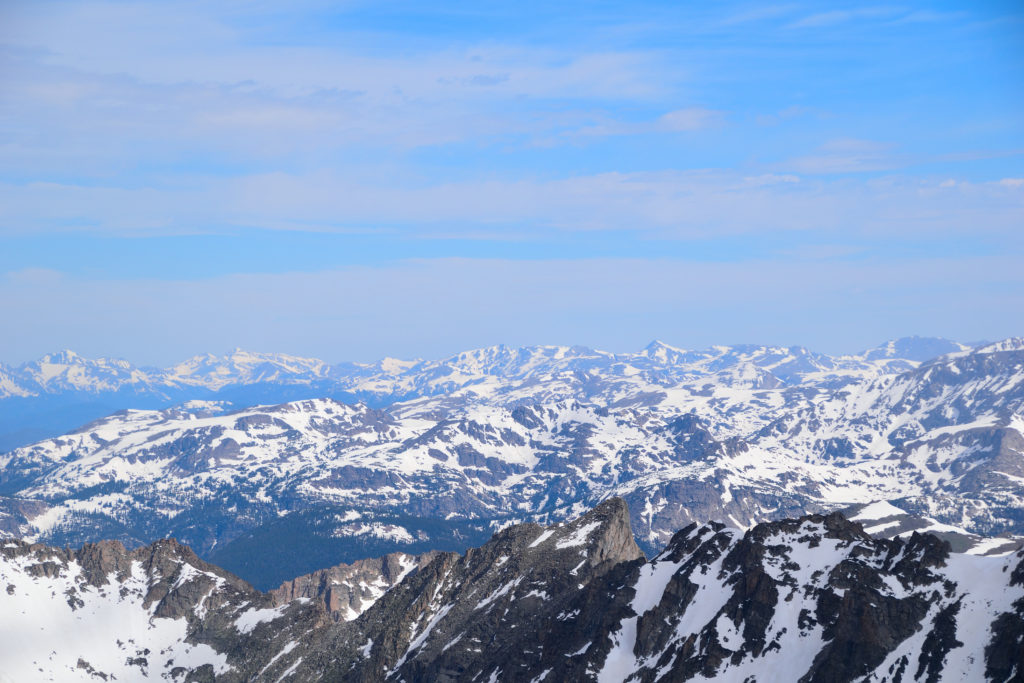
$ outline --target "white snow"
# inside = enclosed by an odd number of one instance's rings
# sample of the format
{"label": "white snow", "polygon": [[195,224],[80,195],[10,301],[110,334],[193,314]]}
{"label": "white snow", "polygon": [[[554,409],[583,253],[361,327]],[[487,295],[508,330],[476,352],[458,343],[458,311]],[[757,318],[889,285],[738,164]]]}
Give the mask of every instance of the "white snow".
{"label": "white snow", "polygon": [[561,549],[584,545],[588,542],[590,536],[602,523],[598,521],[594,521],[581,526],[575,530],[568,536],[559,540],[556,544],[556,548]]}
{"label": "white snow", "polygon": [[298,646],[298,641],[290,641],[264,666],[257,676],[261,675],[265,672],[282,657],[288,654]]}
{"label": "white snow", "polygon": [[298,668],[302,661],[302,657],[300,657],[277,679],[277,683],[280,683],[293,674]]}
{"label": "white snow", "polygon": [[850,517],[851,521],[870,520],[881,520],[890,517],[906,515],[906,512],[884,501],[878,501],[865,506],[854,515]]}
{"label": "white snow", "polygon": [[250,609],[242,613],[234,622],[237,630],[241,633],[245,634],[251,632],[258,624],[272,621],[281,616],[286,609],[288,605],[283,605],[275,608]]}
{"label": "white snow", "polygon": [[489,595],[482,600],[478,602],[474,609],[478,610],[487,607],[496,600],[506,595],[518,585],[522,581],[522,577],[519,577],[514,580],[507,583],[495,590]]}
{"label": "white snow", "polygon": [[554,529],[547,529],[538,536],[534,541],[530,543],[528,547],[531,548],[537,547],[549,538],[554,534]]}
{"label": "white snow", "polygon": [[637,667],[636,658],[633,653],[636,637],[636,629],[637,617],[630,617],[622,621],[620,629],[611,636],[612,646],[597,677],[598,683],[620,683],[630,676]]}
{"label": "white snow", "polygon": [[[147,648],[158,656],[149,656],[148,674],[157,678],[175,666],[196,667],[209,662],[218,674],[228,671],[227,658],[207,645],[185,643],[187,620],[152,617],[156,603],[146,609],[141,606],[148,589],[148,580],[141,564],[136,562],[123,586],[125,591],[96,588],[80,582],[80,569],[75,562],[57,578],[32,577],[24,569],[37,561],[32,555],[0,562],[0,585],[15,585],[14,592],[0,591],[0,611],[4,616],[0,623],[0,674],[17,682],[34,680],[89,681],[97,680],[77,665],[80,658],[99,672],[117,676],[118,680],[138,680],[142,670],[126,661]],[[76,609],[71,608],[63,596],[72,587],[84,604]]]}

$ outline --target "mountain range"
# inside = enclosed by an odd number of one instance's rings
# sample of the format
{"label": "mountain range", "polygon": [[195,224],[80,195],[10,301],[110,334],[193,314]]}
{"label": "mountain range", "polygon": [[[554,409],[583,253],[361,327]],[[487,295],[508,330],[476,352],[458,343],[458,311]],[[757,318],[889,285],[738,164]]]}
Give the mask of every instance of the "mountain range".
{"label": "mountain range", "polygon": [[443,360],[401,360],[389,358],[373,363],[334,363],[280,354],[253,353],[238,349],[223,356],[199,355],[166,369],[137,367],[124,360],[86,358],[67,349],[15,367],[0,364],[0,452],[59,434],[123,408],[165,408],[192,400],[216,400],[238,408],[312,398],[332,398],[349,403],[362,402],[377,408],[413,398],[446,394],[472,388],[475,393],[502,392],[505,382],[520,383],[552,373],[617,371],[645,373],[664,382],[710,375],[730,370],[766,382],[789,382],[810,373],[821,372],[847,376],[883,368],[900,369],[943,353],[967,349],[965,345],[943,339],[912,337],[894,341],[853,356],[831,357],[799,347],[715,347],[702,351],[683,351],[655,341],[640,353],[617,354],[578,347],[492,347],[461,353]]}
{"label": "mountain range", "polygon": [[[638,545],[652,557],[684,526],[716,519],[740,529],[768,520],[888,502],[906,517],[892,528],[935,530],[972,553],[1006,552],[1024,532],[1024,342],[1016,338],[973,348],[942,340],[908,338],[853,356],[832,358],[797,347],[717,347],[695,353],[656,343],[636,354],[615,354],[576,347],[488,348],[440,360],[338,366],[237,353],[231,359],[194,359],[160,375],[118,366],[122,384],[104,374],[112,363],[61,356],[9,376],[37,375],[37,397],[6,398],[5,402],[36,401],[94,390],[187,399],[171,408],[121,410],[67,434],[12,449],[0,457],[0,532],[30,540],[73,545],[113,538],[134,549],[170,535],[264,590],[322,567],[396,552],[463,551],[513,522],[553,523],[571,518],[615,495],[627,500]],[[374,399],[352,403],[327,396],[245,408],[226,398],[298,390],[321,394],[328,384],[340,393]],[[170,385],[207,393],[171,395]]]}

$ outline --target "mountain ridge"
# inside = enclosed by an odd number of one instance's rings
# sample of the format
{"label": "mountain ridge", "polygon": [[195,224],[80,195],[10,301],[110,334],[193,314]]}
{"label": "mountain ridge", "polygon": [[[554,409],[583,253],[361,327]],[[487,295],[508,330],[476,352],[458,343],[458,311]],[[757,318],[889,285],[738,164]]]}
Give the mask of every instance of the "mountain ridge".
{"label": "mountain ridge", "polygon": [[[138,388],[173,388],[190,385],[216,390],[230,383],[252,384],[267,381],[307,381],[330,378],[346,378],[361,373],[398,374],[423,366],[448,366],[490,374],[503,374],[498,360],[504,360],[505,368],[516,367],[512,361],[521,356],[533,361],[537,355],[547,353],[556,360],[568,357],[595,357],[624,361],[640,358],[685,363],[697,358],[708,359],[729,354],[786,353],[823,359],[860,360],[896,359],[921,362],[950,352],[966,350],[971,347],[940,338],[907,337],[890,341],[861,353],[830,356],[796,346],[751,345],[713,346],[703,350],[687,350],[656,340],[636,353],[614,353],[581,346],[536,346],[514,347],[498,345],[464,351],[438,360],[384,358],[372,363],[340,362],[334,364],[315,358],[278,353],[255,352],[237,348],[223,355],[209,353],[199,354],[164,368],[136,365],[124,359],[85,357],[70,349],[45,354],[38,359],[15,366],[0,363],[0,391],[7,391],[0,398],[35,395],[66,390],[102,391],[130,386]],[[924,353],[913,347],[923,344],[937,353]],[[910,352],[899,355],[897,348]],[[95,371],[91,378],[87,373],[88,369]]]}
{"label": "mountain ridge", "polygon": [[[477,680],[684,681],[707,677],[725,681],[760,680],[763,674],[794,681],[910,681],[1011,680],[1024,657],[1019,625],[1024,622],[1024,550],[992,558],[956,554],[938,537],[914,532],[906,539],[878,540],[837,512],[762,523],[744,532],[721,523],[694,523],[676,532],[662,552],[648,561],[633,542],[627,502],[613,497],[574,519],[547,527],[529,523],[506,527],[478,548],[424,558],[352,618],[332,619],[322,593],[283,596],[260,592],[169,539],[130,551],[117,543],[103,542],[72,551],[14,541],[0,541],[0,600],[11,636],[0,640],[0,680],[26,680],[41,673],[69,681],[157,676],[176,681],[304,681]],[[356,588],[374,584],[383,564],[355,578]],[[60,639],[40,640],[50,629],[63,633]]]}

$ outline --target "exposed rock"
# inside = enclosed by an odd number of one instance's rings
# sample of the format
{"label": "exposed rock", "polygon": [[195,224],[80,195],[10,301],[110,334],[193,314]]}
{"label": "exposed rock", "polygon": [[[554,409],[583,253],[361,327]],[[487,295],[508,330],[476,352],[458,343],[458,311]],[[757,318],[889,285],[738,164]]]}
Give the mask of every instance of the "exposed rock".
{"label": "exposed rock", "polygon": [[418,556],[394,553],[378,558],[360,560],[350,564],[341,564],[284,582],[279,588],[270,591],[274,604],[280,606],[302,598],[310,599],[321,602],[334,621],[348,621],[356,617],[372,605],[378,598],[412,572],[421,568],[430,562],[437,553],[429,552]]}

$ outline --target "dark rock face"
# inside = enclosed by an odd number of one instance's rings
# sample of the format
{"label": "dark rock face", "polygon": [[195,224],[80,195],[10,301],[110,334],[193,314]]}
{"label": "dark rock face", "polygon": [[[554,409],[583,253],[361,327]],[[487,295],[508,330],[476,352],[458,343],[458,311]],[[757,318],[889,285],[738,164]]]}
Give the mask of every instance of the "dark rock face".
{"label": "dark rock face", "polygon": [[[990,643],[985,647],[986,676],[991,680],[1024,682],[1024,596],[1014,601],[1010,609],[999,616],[992,625],[993,636]],[[1012,572],[1009,583],[1011,587],[1024,587],[1024,551],[1017,551],[1016,556],[1020,561]]]}
{"label": "dark rock face", "polygon": [[[690,526],[675,535],[666,550],[649,563],[625,549],[615,528],[625,526],[625,509],[620,516],[613,505],[574,521],[576,531],[592,522],[592,514],[615,512],[593,530],[587,556],[618,546],[619,563],[572,565],[576,555],[557,551],[574,530],[563,527],[549,534],[529,525],[504,530],[485,546],[464,556],[442,555],[390,592],[358,619],[326,633],[316,650],[333,654],[299,662],[299,678],[362,681],[548,680],[687,681],[699,676],[724,680],[755,680],[767,670],[780,680],[851,681],[867,677],[889,681],[979,680],[1016,663],[1018,615],[992,604],[964,581],[964,566],[979,562],[982,567],[1022,565],[1021,558],[951,557],[948,544],[932,536],[916,535],[907,540],[877,541],[838,514],[806,517],[757,526],[744,535],[720,525]],[[997,645],[972,632],[978,623],[993,627]],[[1010,571],[1000,592],[1012,597],[1024,591],[1009,585]],[[543,559],[536,552],[554,544]]]}
{"label": "dark rock face", "polygon": [[349,621],[363,612],[388,590],[397,584],[411,572],[421,569],[433,559],[436,553],[429,552],[416,556],[396,552],[380,558],[360,560],[350,564],[342,564],[301,576],[285,582],[278,588],[269,592],[276,606],[281,606],[303,598],[319,601],[334,621]]}
{"label": "dark rock face", "polygon": [[[576,520],[546,528],[532,523],[507,527],[478,549],[418,557],[396,555],[335,567],[295,579],[266,595],[196,557],[188,548],[169,540],[128,552],[120,543],[100,543],[72,552],[12,541],[0,544],[0,611],[9,603],[12,629],[32,621],[20,608],[32,594],[65,604],[69,614],[99,619],[96,604],[119,605],[114,629],[140,615],[152,625],[179,624],[177,636],[164,626],[125,642],[113,636],[115,661],[104,652],[75,650],[75,631],[44,661],[23,661],[28,655],[0,641],[0,672],[47,670],[60,654],[66,680],[163,676],[175,681],[687,681],[699,678],[754,682],[770,671],[773,680],[817,682],[1021,680],[1024,665],[1024,551],[1002,557],[958,556],[938,537],[913,533],[909,539],[876,540],[839,514],[813,515],[759,525],[744,533],[720,524],[690,525],[675,534],[663,552],[648,562],[632,538],[627,503],[613,497]],[[85,621],[85,628],[111,629],[111,623]]]}

